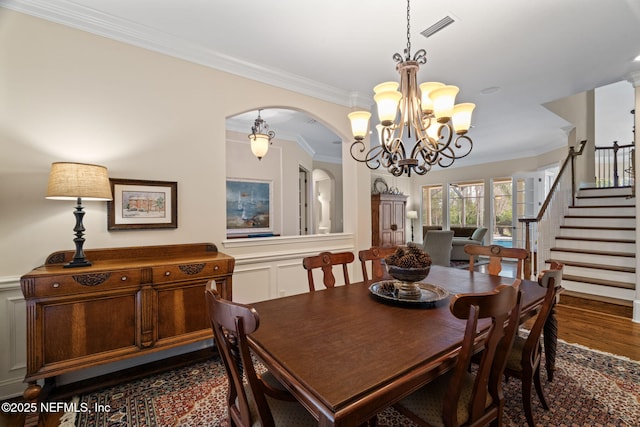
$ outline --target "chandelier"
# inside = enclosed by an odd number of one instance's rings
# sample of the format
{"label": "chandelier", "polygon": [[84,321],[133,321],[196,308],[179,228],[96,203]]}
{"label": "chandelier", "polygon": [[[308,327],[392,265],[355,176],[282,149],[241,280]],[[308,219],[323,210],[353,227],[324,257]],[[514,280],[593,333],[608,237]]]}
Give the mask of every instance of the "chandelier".
{"label": "chandelier", "polygon": [[261,118],[260,114],[261,110],[258,110],[258,116],[255,121],[253,126],[251,128],[252,133],[247,136],[251,142],[251,149],[253,154],[260,160],[265,156],[271,143],[271,141],[275,136],[275,132],[270,130],[268,124]]}
{"label": "chandelier", "polygon": [[[404,58],[397,52],[392,57],[397,64],[396,68],[400,75],[400,82],[385,82],[374,87],[374,97],[377,107],[380,124],[376,126],[379,138],[379,144],[373,144],[368,150],[364,140],[368,132],[371,113],[364,111],[356,111],[349,114],[354,139],[350,151],[352,158],[367,165],[371,169],[377,169],[382,166],[395,176],[400,176],[405,173],[410,177],[412,172],[423,175],[430,171],[434,163],[444,168],[452,165],[456,159],[467,156],[472,150],[473,142],[466,134],[470,127],[471,117],[475,104],[469,103],[453,104],[460,88],[436,82],[417,83],[417,74],[420,64],[426,64],[426,50],[420,49],[411,59],[410,22],[410,4],[407,0],[407,45]],[[415,143],[409,152],[407,143],[413,134]],[[399,121],[395,121],[400,109]],[[403,139],[405,128],[407,138]]]}

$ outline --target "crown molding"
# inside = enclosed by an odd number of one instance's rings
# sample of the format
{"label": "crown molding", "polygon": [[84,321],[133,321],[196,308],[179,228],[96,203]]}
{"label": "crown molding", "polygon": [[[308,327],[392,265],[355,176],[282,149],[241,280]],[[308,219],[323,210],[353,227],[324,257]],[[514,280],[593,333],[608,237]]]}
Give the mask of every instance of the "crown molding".
{"label": "crown molding", "polygon": [[0,6],[5,8],[118,41],[219,70],[340,105],[353,106],[352,94],[347,91],[278,69],[261,66],[207,49],[170,34],[107,14],[98,11],[76,3],[63,0],[10,0],[1,2]]}

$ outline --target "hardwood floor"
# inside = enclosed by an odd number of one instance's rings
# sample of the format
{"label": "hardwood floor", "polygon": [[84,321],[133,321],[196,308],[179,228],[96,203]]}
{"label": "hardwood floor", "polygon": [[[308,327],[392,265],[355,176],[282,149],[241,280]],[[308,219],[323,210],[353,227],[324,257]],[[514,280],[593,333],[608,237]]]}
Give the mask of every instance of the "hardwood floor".
{"label": "hardwood floor", "polygon": [[[561,303],[556,307],[556,314],[558,321],[558,337],[566,342],[579,344],[592,349],[627,357],[634,360],[640,361],[640,323],[634,323],[627,317],[599,312]],[[6,427],[23,426],[25,417],[0,412],[0,427]],[[60,414],[49,414],[46,419],[40,419],[38,425],[44,427],[52,427],[58,425]]]}

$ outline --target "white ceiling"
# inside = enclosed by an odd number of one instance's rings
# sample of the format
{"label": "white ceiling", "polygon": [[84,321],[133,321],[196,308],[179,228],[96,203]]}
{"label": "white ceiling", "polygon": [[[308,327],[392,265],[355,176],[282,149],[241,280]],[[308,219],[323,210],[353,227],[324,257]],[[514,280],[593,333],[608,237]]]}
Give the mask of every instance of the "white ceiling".
{"label": "white ceiling", "polygon": [[[640,64],[632,60],[640,54],[640,0],[443,0],[415,1],[411,5],[411,34],[412,52],[426,48],[428,61],[420,70],[419,81],[439,81],[460,86],[459,102],[476,102],[471,134],[475,149],[468,158],[473,163],[537,154],[566,144],[567,123],[544,108],[543,104],[571,95],[630,78],[631,73],[640,71]],[[380,82],[399,79],[391,56],[406,47],[406,2],[382,0],[353,1],[339,0],[134,0],[0,0],[2,6],[133,44],[349,106],[371,107],[372,86]],[[309,118],[296,119],[298,128],[288,128],[264,111],[262,115],[277,134],[292,135],[308,144],[316,154],[331,156],[321,146],[339,150],[332,133],[315,134],[304,125]],[[419,33],[448,14],[454,23],[427,39]],[[242,116],[248,133],[256,112]]]}

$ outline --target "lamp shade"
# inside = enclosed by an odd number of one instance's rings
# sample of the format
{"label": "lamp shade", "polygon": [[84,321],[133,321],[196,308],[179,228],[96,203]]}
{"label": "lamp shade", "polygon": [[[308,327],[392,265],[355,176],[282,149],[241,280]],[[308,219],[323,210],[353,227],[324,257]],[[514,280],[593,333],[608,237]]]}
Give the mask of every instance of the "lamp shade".
{"label": "lamp shade", "polygon": [[348,117],[350,120],[352,131],[354,138],[359,139],[359,138],[363,139],[366,135],[368,131],[369,127],[369,120],[372,113],[365,111],[355,111],[348,114]]}
{"label": "lamp shade", "polygon": [[379,119],[383,126],[390,126],[396,118],[399,103],[403,95],[398,91],[388,91],[381,92],[374,94],[374,99],[377,105]]}
{"label": "lamp shade", "polygon": [[410,210],[406,212],[408,213],[406,214],[408,219],[417,219],[418,217],[418,212],[414,210]]}
{"label": "lamp shade", "polygon": [[472,113],[476,105],[472,103],[462,103],[454,106],[453,112],[452,123],[457,134],[465,134],[469,129],[471,125],[471,119]]}
{"label": "lamp shade", "polygon": [[112,200],[112,194],[108,176],[107,167],[90,164],[66,162],[54,162],[51,167],[46,196],[47,199],[65,200],[73,200],[80,198],[85,200],[106,201]]}
{"label": "lamp shade", "polygon": [[398,105],[403,95],[398,91],[399,83],[391,81],[381,83],[374,87],[374,99],[377,105],[379,121],[385,126],[390,125],[396,118]]}
{"label": "lamp shade", "polygon": [[251,149],[253,154],[259,159],[265,156],[268,150],[269,146],[269,136],[264,134],[250,134],[249,138],[251,142]]}
{"label": "lamp shade", "polygon": [[455,86],[443,86],[430,92],[430,96],[433,102],[434,110],[434,114],[438,122],[445,123],[449,121],[453,114],[453,109],[455,102],[455,98],[458,93],[459,88]]}
{"label": "lamp shade", "polygon": [[433,111],[433,102],[430,97],[430,93],[434,90],[441,87],[446,86],[442,83],[438,82],[426,82],[421,84],[420,83],[421,97],[421,108],[424,113],[431,114]]}

